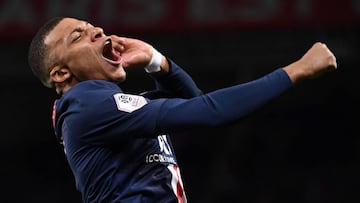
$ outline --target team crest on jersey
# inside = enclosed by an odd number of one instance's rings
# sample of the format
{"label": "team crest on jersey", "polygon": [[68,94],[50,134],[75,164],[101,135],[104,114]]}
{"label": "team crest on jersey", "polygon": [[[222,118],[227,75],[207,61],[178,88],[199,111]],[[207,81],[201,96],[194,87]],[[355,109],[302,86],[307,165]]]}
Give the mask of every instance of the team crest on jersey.
{"label": "team crest on jersey", "polygon": [[118,110],[130,113],[142,107],[147,104],[147,102],[145,98],[141,96],[128,94],[120,93],[118,93],[114,95],[115,101],[117,105]]}

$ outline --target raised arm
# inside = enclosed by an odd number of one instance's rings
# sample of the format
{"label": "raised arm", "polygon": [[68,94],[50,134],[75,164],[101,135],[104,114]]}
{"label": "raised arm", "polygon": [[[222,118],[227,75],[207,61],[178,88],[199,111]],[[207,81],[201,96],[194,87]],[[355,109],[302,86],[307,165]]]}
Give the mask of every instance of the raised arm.
{"label": "raised arm", "polygon": [[[138,101],[130,108],[128,102],[123,102],[120,97],[114,97],[114,95],[123,94],[114,83],[103,82],[103,90],[99,92],[99,81],[91,83],[83,83],[82,86],[78,85],[77,92],[73,91],[77,99],[72,99],[72,94],[67,94],[67,101],[76,101],[76,105],[82,108],[85,107],[88,109],[82,111],[88,115],[82,115],[82,118],[104,118],[103,120],[91,119],[93,123],[89,122],[85,119],[78,119],[76,116],[81,114],[73,114],[74,118],[67,123],[82,128],[88,128],[85,126],[102,126],[98,129],[103,133],[98,133],[95,129],[92,135],[101,135],[98,140],[103,140],[105,136],[111,143],[114,139],[121,141],[122,137],[135,136],[155,136],[159,133],[169,132],[200,127],[218,126],[232,122],[242,118],[278,96],[288,89],[294,84],[305,79],[316,77],[325,72],[336,69],[336,59],[333,54],[329,51],[325,45],[316,43],[301,59],[283,68],[279,68],[268,74],[258,79],[249,82],[218,90],[196,97],[188,99],[162,99],[146,100],[142,97],[133,95],[125,95],[124,98],[131,97],[130,101]],[[79,103],[78,95],[83,95],[83,101],[86,105]],[[80,89],[87,84],[92,86],[86,87],[87,91]],[[96,111],[98,106],[102,107],[104,111]],[[107,126],[111,127],[112,131],[108,131],[104,130]],[[92,97],[97,98],[108,98],[103,100],[92,99]],[[114,132],[113,129],[117,132],[107,134],[102,132]],[[60,106],[68,107],[68,105],[58,105]]]}
{"label": "raised arm", "polygon": [[[238,119],[248,114],[282,93],[294,84],[307,79],[315,78],[326,72],[332,71],[337,68],[336,58],[326,45],[318,42],[313,45],[300,59],[285,67],[277,70],[259,79],[246,83],[209,93],[201,97],[187,101],[167,101],[162,104],[162,113],[159,117],[157,125],[159,132],[168,128],[175,129],[199,125],[221,125]],[[180,122],[185,126],[178,126]]]}
{"label": "raised arm", "polygon": [[[143,68],[151,75],[155,82],[156,87],[156,91],[146,92],[147,96],[153,97],[151,96],[157,97],[157,95],[164,94],[171,97],[189,98],[201,95],[202,93],[197,86],[190,76],[186,72],[170,59],[166,57],[160,53],[150,45],[143,41],[135,39],[129,38],[120,37],[113,35],[112,40],[116,43],[113,43],[115,48],[121,53],[123,62],[122,65],[126,70],[134,69]],[[154,70],[148,71],[150,70],[144,68],[154,61],[155,58],[156,67],[159,67]]]}

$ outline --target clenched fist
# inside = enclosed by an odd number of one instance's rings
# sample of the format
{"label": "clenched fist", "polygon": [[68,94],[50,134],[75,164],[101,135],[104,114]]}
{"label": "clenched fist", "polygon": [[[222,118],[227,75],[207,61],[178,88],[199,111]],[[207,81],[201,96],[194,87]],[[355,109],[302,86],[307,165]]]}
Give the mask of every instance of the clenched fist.
{"label": "clenched fist", "polygon": [[326,72],[332,71],[337,68],[337,64],[336,59],[334,55],[328,48],[324,43],[317,42],[303,55],[301,59],[285,67],[284,69],[288,74],[293,83],[306,79],[316,77]]}

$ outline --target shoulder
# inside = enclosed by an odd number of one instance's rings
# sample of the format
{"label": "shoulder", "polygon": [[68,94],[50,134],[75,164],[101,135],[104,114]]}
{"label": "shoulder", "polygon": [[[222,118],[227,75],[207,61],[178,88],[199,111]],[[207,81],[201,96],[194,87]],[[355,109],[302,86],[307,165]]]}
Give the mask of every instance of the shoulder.
{"label": "shoulder", "polygon": [[112,82],[100,80],[87,80],[89,81],[84,81],[79,83],[73,87],[64,95],[65,97],[68,96],[78,95],[87,94],[94,92],[95,93],[100,93],[100,94],[105,91],[110,92],[122,92],[118,85]]}
{"label": "shoulder", "polygon": [[100,107],[108,106],[107,104],[111,102],[115,107],[116,104],[114,100],[114,95],[122,93],[122,91],[117,84],[111,82],[98,80],[90,80],[79,83],[73,87],[67,92],[59,99],[58,98],[57,103],[56,107],[59,112],[57,113],[70,111],[73,112],[92,112],[96,109]]}
{"label": "shoulder", "polygon": [[68,127],[78,130],[89,129],[91,126],[96,125],[94,122],[102,122],[112,115],[117,109],[117,105],[113,95],[116,95],[122,93],[122,91],[117,84],[110,82],[98,80],[90,80],[79,83],[73,87],[60,98],[56,102],[55,113],[56,119],[62,121],[66,119]]}
{"label": "shoulder", "polygon": [[102,98],[111,96],[117,93],[122,93],[122,91],[117,84],[111,82],[99,80],[89,80],[87,81],[81,82],[74,86],[67,92],[61,97],[61,100],[66,101],[77,101],[82,100],[82,102],[88,103]]}

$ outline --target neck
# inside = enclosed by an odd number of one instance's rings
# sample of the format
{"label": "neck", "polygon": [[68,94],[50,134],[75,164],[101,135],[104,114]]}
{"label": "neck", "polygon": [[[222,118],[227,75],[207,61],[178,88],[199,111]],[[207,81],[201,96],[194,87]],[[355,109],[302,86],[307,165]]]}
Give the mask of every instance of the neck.
{"label": "neck", "polygon": [[57,94],[62,95],[64,94],[75,85],[79,82],[75,80],[71,80],[71,82],[57,83],[56,82],[55,87]]}

